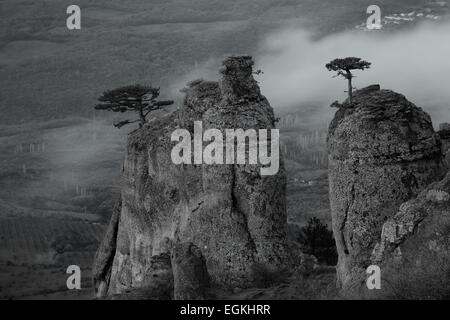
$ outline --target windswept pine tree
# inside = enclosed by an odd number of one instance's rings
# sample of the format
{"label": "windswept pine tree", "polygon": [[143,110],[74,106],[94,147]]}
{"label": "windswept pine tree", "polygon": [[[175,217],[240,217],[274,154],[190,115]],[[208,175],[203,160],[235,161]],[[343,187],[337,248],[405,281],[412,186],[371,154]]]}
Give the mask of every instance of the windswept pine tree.
{"label": "windswept pine tree", "polygon": [[330,71],[335,71],[338,73],[333,77],[341,76],[348,80],[348,90],[349,102],[352,103],[352,93],[353,89],[352,84],[352,80],[354,76],[351,71],[354,70],[362,70],[370,68],[371,63],[356,57],[349,57],[341,59],[335,59],[328,63],[325,67]]}
{"label": "windswept pine tree", "polygon": [[112,90],[104,92],[98,99],[101,103],[96,105],[94,109],[101,110],[107,110],[115,112],[126,112],[130,111],[138,113],[139,118],[135,120],[125,120],[115,123],[114,126],[118,128],[128,124],[139,122],[139,127],[142,127],[147,121],[147,115],[153,111],[160,109],[164,106],[172,105],[175,101],[171,100],[159,100],[160,88],[156,88],[151,86],[137,84],[122,87]]}

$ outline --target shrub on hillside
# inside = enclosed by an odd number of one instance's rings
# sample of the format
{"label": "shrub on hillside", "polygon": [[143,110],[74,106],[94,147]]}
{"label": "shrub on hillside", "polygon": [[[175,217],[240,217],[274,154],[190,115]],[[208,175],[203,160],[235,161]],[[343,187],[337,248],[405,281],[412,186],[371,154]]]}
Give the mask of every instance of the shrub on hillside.
{"label": "shrub on hillside", "polygon": [[298,239],[302,246],[305,253],[310,254],[316,257],[320,263],[331,265],[335,265],[337,262],[337,254],[335,242],[332,231],[327,228],[318,218],[313,217],[309,221],[306,227],[301,228],[301,232]]}

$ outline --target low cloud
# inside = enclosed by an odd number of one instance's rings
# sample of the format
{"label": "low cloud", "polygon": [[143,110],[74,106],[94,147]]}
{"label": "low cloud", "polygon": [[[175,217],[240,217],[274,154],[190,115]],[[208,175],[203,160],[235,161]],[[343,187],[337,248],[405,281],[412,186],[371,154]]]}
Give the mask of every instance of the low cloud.
{"label": "low cloud", "polygon": [[332,101],[345,99],[346,82],[341,78],[332,78],[333,74],[326,70],[325,64],[336,57],[356,56],[372,62],[372,68],[364,71],[356,71],[355,87],[361,88],[370,84],[379,83],[382,88],[391,89],[403,94],[411,101],[431,114],[435,124],[445,121],[450,121],[450,59],[450,23],[434,24],[425,24],[397,32],[372,32],[350,31],[332,35],[318,40],[313,40],[311,34],[301,29],[285,29],[268,36],[261,46],[256,56],[257,67],[262,69],[264,73],[258,77],[263,92],[269,99],[273,107],[279,111],[295,108],[307,108],[313,105],[322,109],[324,118],[329,118],[332,113],[328,107]]}

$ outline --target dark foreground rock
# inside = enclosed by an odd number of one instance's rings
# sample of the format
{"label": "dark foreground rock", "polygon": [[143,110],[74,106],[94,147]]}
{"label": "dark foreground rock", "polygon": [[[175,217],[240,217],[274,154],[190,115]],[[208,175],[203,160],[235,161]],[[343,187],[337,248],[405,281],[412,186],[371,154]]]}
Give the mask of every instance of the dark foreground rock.
{"label": "dark foreground rock", "polygon": [[444,179],[429,186],[415,198],[402,204],[397,213],[383,224],[380,240],[376,245],[372,255],[372,263],[380,266],[383,273],[383,286],[378,295],[384,298],[421,299],[450,299],[450,172]]}
{"label": "dark foreground rock", "polygon": [[180,244],[176,244],[172,250],[172,260],[174,283],[174,298],[177,300],[201,300],[206,298],[206,290],[209,286],[209,276],[206,267],[205,261],[200,249],[191,243],[184,243]]}

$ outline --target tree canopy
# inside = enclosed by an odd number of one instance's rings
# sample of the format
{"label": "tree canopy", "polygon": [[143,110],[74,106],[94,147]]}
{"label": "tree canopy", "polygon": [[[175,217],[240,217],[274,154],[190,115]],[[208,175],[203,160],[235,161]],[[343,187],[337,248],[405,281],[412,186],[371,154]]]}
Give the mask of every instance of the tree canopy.
{"label": "tree canopy", "polygon": [[362,58],[352,57],[348,57],[346,58],[337,58],[326,64],[326,68],[330,71],[337,71],[339,76],[340,75],[346,76],[347,75],[342,72],[345,71],[358,70],[356,69],[362,70],[370,68],[371,64],[370,62],[360,59]]}
{"label": "tree canopy", "polygon": [[341,76],[348,80],[348,90],[349,100],[352,104],[352,89],[353,91],[352,83],[352,79],[354,76],[351,71],[354,70],[362,70],[370,68],[371,63],[360,58],[356,57],[348,57],[344,58],[338,58],[333,60],[324,66],[330,71],[335,71],[338,73],[334,76]]}
{"label": "tree canopy", "polygon": [[175,101],[171,100],[159,100],[160,88],[153,87],[148,85],[142,85],[136,84],[134,85],[125,86],[112,90],[106,91],[97,99],[102,103],[96,104],[95,109],[100,110],[107,110],[115,112],[122,112],[133,111],[138,113],[139,117],[140,118],[132,121],[128,120],[124,120],[114,124],[118,128],[131,123],[139,122],[139,126],[142,127],[147,121],[146,117],[151,112],[160,109],[164,106],[172,105]]}

